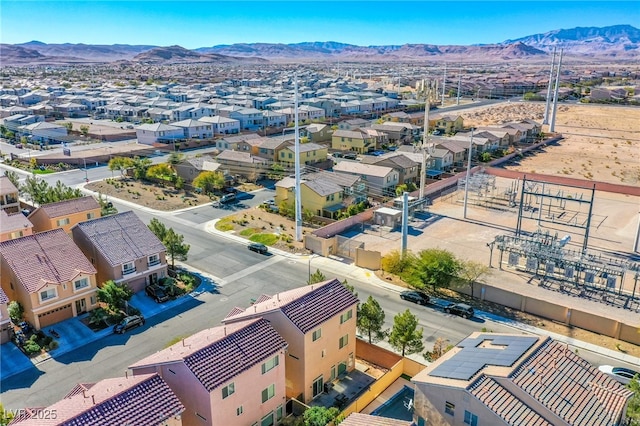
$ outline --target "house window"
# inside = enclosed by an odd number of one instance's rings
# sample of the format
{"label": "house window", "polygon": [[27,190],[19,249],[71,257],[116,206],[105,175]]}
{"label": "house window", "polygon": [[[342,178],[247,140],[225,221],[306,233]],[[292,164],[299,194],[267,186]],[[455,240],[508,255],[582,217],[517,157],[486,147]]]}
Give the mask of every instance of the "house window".
{"label": "house window", "polygon": [[294,154],[289,153],[288,156],[289,159],[292,159],[293,155]]}
{"label": "house window", "polygon": [[65,219],[61,219],[57,220],[57,226],[59,227],[64,226],[69,224],[70,222],[69,218],[63,218]]}
{"label": "house window", "polygon": [[267,401],[275,396],[275,384],[273,384],[262,390],[262,403],[266,402]]}
{"label": "house window", "polygon": [[340,322],[341,324],[347,321],[352,318],[352,310],[347,311],[347,312],[342,314],[340,318]]}
{"label": "house window", "polygon": [[339,348],[341,349],[348,345],[348,334],[344,336],[342,336],[339,340]]}
{"label": "house window", "polygon": [[152,266],[157,265],[160,263],[160,259],[158,254],[155,254],[148,257],[148,266]]}
{"label": "house window", "polygon": [[95,305],[97,302],[96,296],[92,296],[91,295],[90,300],[91,305]]}
{"label": "house window", "polygon": [[23,236],[23,232],[21,231],[18,231],[10,233],[10,239],[14,239],[19,238]]}
{"label": "house window", "polygon": [[262,374],[266,373],[274,368],[279,365],[279,356],[277,355],[262,364]]}
{"label": "house window", "polygon": [[233,382],[228,385],[222,388],[222,398],[224,399],[231,395],[235,392],[235,385]]}
{"label": "house window", "polygon": [[125,275],[133,273],[136,271],[135,265],[133,262],[123,263],[122,269],[123,275]]}
{"label": "house window", "polygon": [[453,416],[454,414],[455,408],[455,404],[454,404],[450,402],[446,401],[445,409],[445,413],[450,415]]}
{"label": "house window", "polygon": [[277,407],[276,412],[276,421],[280,421],[283,417],[283,406],[281,405]]}
{"label": "house window", "polygon": [[270,412],[270,413],[261,419],[260,426],[270,426],[274,425],[273,412]]}
{"label": "house window", "polygon": [[89,282],[87,277],[83,278],[74,282],[74,291],[77,291],[87,287],[89,287]]}
{"label": "house window", "polygon": [[241,415],[243,412],[243,406],[239,406],[236,411],[237,412],[237,416]]}
{"label": "house window", "polygon": [[477,426],[478,422],[478,416],[474,414],[466,410],[465,409],[464,416],[464,424],[467,424],[473,426]]}
{"label": "house window", "polygon": [[312,335],[312,341],[316,341],[321,337],[322,333],[320,328],[316,330],[315,330]]}
{"label": "house window", "polygon": [[91,219],[95,218],[95,213],[93,212],[89,212],[91,213],[87,213],[86,218],[87,216],[87,220],[91,220]]}
{"label": "house window", "polygon": [[55,288],[51,288],[51,289],[44,290],[40,292],[40,298],[41,302],[43,302],[57,297],[56,289]]}

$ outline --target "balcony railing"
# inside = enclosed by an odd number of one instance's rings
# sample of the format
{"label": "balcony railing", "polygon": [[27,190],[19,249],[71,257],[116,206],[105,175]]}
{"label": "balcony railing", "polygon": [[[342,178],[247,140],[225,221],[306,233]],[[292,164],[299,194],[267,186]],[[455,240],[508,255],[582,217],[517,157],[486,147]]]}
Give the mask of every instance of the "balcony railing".
{"label": "balcony railing", "polygon": [[148,265],[149,267],[154,266],[160,264],[160,260],[158,259],[154,259],[156,260],[150,260],[148,261]]}
{"label": "balcony railing", "polygon": [[123,275],[128,275],[136,272],[136,268],[134,266],[133,268],[129,268],[125,269],[123,267],[123,272],[122,270]]}

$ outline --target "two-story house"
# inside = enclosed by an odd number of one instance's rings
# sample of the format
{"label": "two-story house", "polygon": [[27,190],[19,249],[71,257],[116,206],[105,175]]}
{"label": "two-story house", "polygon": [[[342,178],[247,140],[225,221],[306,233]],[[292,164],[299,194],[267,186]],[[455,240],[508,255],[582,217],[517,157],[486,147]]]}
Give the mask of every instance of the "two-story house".
{"label": "two-story house", "polygon": [[316,143],[327,142],[331,142],[332,133],[331,129],[328,125],[324,124],[316,123],[312,123],[307,126],[304,130],[304,134],[309,140],[309,142]]}
{"label": "two-story house", "polygon": [[248,139],[261,138],[261,136],[255,133],[246,134],[234,136],[229,136],[216,140],[216,148],[221,151],[226,150],[238,150],[238,145],[240,142],[248,140]]}
{"label": "two-story house", "polygon": [[216,115],[211,117],[203,117],[198,120],[202,122],[212,124],[212,131],[215,136],[219,135],[236,134],[240,133],[240,121],[232,118],[221,116]]}
{"label": "two-story house", "polygon": [[[303,211],[310,211],[315,215],[323,217],[336,218],[339,212],[346,208],[343,202],[344,191],[342,187],[330,180],[319,177],[315,179],[307,179],[306,176],[301,180],[300,190],[301,194],[301,204]],[[291,204],[295,202],[295,179],[290,177],[286,177],[275,183],[275,194],[274,199],[277,205],[284,201]]]}
{"label": "two-story house", "polygon": [[432,118],[430,118],[430,127],[438,129],[444,133],[449,134],[455,133],[463,129],[464,125],[463,122],[463,118],[460,116],[450,116],[446,115],[444,116],[435,116]]}
{"label": "two-story house", "polygon": [[419,182],[419,171],[421,164],[398,152],[397,154],[385,155],[381,157],[369,156],[363,158],[362,163],[365,164],[371,164],[381,166],[391,167],[399,172],[399,180],[400,184],[405,183],[414,183]]}
{"label": "two-story house", "polygon": [[[301,164],[309,165],[327,160],[328,150],[325,146],[313,143],[299,144],[300,165]],[[288,145],[278,152],[278,160],[284,167],[293,167],[295,164],[295,149],[293,144]]]}
{"label": "two-story house", "polygon": [[71,228],[81,222],[101,217],[101,208],[98,202],[91,196],[85,196],[83,197],[42,205],[29,214],[28,219],[33,225],[33,232],[41,232],[59,228],[63,229],[66,233],[71,234]]}
{"label": "two-story house", "polygon": [[167,275],[166,248],[162,243],[133,212],[129,211],[80,223],[72,228],[72,235],[75,242],[85,255],[97,269],[97,278],[99,285],[109,280],[113,280],[117,283],[125,283],[135,292],[142,290],[147,285],[155,283]]}
{"label": "two-story house", "polygon": [[414,408],[414,419],[419,424],[448,425],[516,425],[601,426],[622,424],[628,402],[634,392],[603,373],[580,357],[565,344],[544,336],[531,336],[475,332],[460,342],[451,350],[412,378],[415,385]]}
{"label": "two-story house", "polygon": [[285,381],[285,365],[288,361],[286,353],[287,343],[266,319],[256,318],[225,325],[201,331],[169,347],[139,361],[129,367],[135,376],[156,373],[162,377],[186,407],[181,417],[185,425],[236,426],[260,424],[265,425],[275,425],[284,417],[286,388]]}
{"label": "two-story house", "polygon": [[0,280],[1,286],[10,300],[16,300],[24,307],[24,317],[38,329],[74,317],[82,313],[93,309],[96,305],[96,269],[68,235],[60,228],[0,243]]}
{"label": "two-story house", "polygon": [[185,138],[183,128],[161,123],[155,123],[153,124],[143,124],[136,127],[136,135],[137,139],[140,144],[153,145],[157,143],[165,143]]}
{"label": "two-story house", "polygon": [[376,139],[366,132],[359,130],[351,131],[353,130],[336,130],[332,135],[332,148],[336,150],[348,151],[352,151],[362,154],[376,150]]}
{"label": "two-story house", "polygon": [[20,208],[19,197],[19,191],[7,176],[0,176],[0,208],[10,214],[18,212]]}
{"label": "two-story house", "polygon": [[193,119],[187,119],[179,121],[173,122],[170,124],[175,127],[179,127],[183,129],[184,138],[189,139],[207,139],[213,137],[213,129],[212,124],[207,122]]}
{"label": "two-story house", "polygon": [[368,195],[377,198],[391,196],[395,196],[395,189],[399,182],[399,171],[392,168],[384,166],[364,164],[359,162],[343,161],[334,165],[333,170],[337,172],[341,172],[359,176],[363,179],[367,186],[367,191]]}
{"label": "two-story house", "polygon": [[46,407],[28,408],[12,421],[10,425],[23,426],[86,425],[117,426],[129,425],[176,426],[189,425],[182,421],[181,415],[184,410],[184,406],[162,378],[156,374],[143,375],[104,379],[96,383],[84,383],[76,385],[64,398]]}
{"label": "two-story house", "polygon": [[17,213],[9,215],[4,210],[0,210],[0,242],[31,235],[33,234],[33,224],[21,213]]}
{"label": "two-story house", "polygon": [[358,300],[338,279],[332,279],[327,281],[282,292],[272,296],[266,295],[260,296],[253,305],[246,309],[238,308],[233,309],[222,322],[227,325],[255,318],[265,318],[288,344],[288,351],[285,363],[286,379],[286,396],[307,403],[325,391],[323,385],[355,369],[356,312]]}
{"label": "two-story house", "polygon": [[228,117],[235,119],[239,121],[241,130],[251,130],[255,131],[263,127],[263,118],[262,111],[254,108],[241,108],[236,110],[230,111],[228,113]]}
{"label": "two-story house", "polygon": [[265,127],[283,127],[287,125],[287,114],[285,113],[274,111],[268,110],[264,110],[263,115],[264,123]]}

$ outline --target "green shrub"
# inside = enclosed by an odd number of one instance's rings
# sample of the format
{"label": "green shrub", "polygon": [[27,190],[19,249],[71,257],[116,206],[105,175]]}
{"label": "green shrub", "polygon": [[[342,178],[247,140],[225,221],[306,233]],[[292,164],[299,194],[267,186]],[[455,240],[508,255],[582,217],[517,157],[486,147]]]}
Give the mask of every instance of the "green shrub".
{"label": "green shrub", "polygon": [[38,353],[42,350],[41,349],[40,345],[34,341],[29,340],[25,343],[24,347],[23,347],[26,353],[30,355],[33,354]]}
{"label": "green shrub", "polygon": [[57,349],[59,347],[59,343],[55,340],[52,340],[48,345],[48,349],[51,350]]}

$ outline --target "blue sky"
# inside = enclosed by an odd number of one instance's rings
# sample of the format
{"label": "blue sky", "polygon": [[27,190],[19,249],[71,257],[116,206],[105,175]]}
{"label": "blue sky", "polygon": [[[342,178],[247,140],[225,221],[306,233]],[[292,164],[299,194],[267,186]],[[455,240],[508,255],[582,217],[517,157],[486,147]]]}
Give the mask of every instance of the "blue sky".
{"label": "blue sky", "polygon": [[538,1],[532,2],[516,1],[300,1],[129,1],[125,0],[107,1],[78,0],[72,1],[0,0],[0,35],[2,43],[21,43],[34,40],[50,43],[122,44],[179,45],[190,49],[223,44],[260,42],[271,43],[293,43],[307,41],[336,41],[360,45],[402,44],[407,43],[460,44],[495,43],[561,28],[626,24],[638,26],[640,19],[639,1]]}

